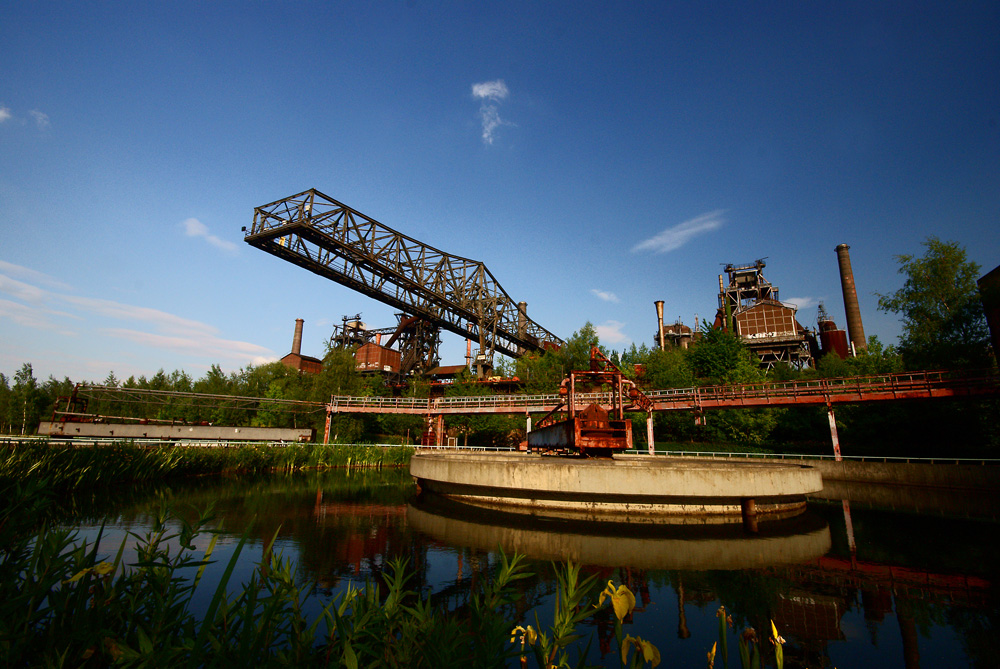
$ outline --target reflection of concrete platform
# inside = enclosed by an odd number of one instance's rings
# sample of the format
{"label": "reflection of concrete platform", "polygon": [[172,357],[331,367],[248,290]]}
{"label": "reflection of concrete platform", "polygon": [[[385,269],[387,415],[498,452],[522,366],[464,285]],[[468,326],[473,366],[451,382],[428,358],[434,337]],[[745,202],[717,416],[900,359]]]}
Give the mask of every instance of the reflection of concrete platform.
{"label": "reflection of concrete platform", "polygon": [[813,514],[806,513],[789,519],[760,522],[757,534],[747,534],[739,525],[659,525],[553,519],[484,509],[425,494],[418,503],[407,508],[407,523],[413,529],[446,544],[490,551],[500,546],[509,553],[517,552],[539,560],[569,560],[584,565],[616,567],[626,565],[639,569],[720,570],[753,568],[800,563],[822,558],[831,547],[830,531],[825,521]]}
{"label": "reflection of concrete platform", "polygon": [[422,489],[479,506],[551,515],[566,512],[601,517],[612,515],[627,517],[629,522],[663,522],[666,515],[698,522],[739,522],[742,514],[787,516],[799,513],[805,509],[805,496],[823,489],[821,474],[811,467],[787,463],[759,462],[731,462],[648,456],[617,456],[613,459],[556,458],[525,454],[416,453],[411,460],[410,471]]}

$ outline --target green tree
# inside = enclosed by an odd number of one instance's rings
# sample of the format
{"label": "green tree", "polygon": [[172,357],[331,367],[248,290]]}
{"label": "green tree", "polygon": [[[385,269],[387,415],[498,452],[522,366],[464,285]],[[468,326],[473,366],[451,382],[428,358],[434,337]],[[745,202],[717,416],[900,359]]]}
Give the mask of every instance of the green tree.
{"label": "green tree", "polygon": [[599,338],[593,324],[588,321],[566,341],[565,345],[559,352],[564,360],[564,377],[569,371],[580,370],[586,370],[590,368],[590,351],[593,346],[599,346]]}
{"label": "green tree", "polygon": [[24,363],[19,371],[15,373],[14,382],[8,407],[8,419],[12,433],[33,434],[38,426],[41,410],[40,404],[44,402],[44,397],[40,391],[30,363]]}
{"label": "green tree", "polygon": [[943,242],[933,235],[924,242],[924,256],[898,255],[899,271],[906,279],[903,287],[890,294],[878,294],[878,308],[883,312],[900,314],[904,332],[900,339],[900,350],[908,368],[963,368],[987,366],[989,335],[976,281],[980,273],[980,265],[967,259],[965,249],[956,242]]}
{"label": "green tree", "polygon": [[0,372],[0,434],[7,434],[11,432],[11,423],[9,418],[11,401],[11,391],[7,377]]}
{"label": "green tree", "polygon": [[690,347],[688,358],[694,375],[710,384],[726,384],[747,383],[760,380],[763,376],[755,357],[739,340],[735,335],[725,330],[706,328],[702,336]]}
{"label": "green tree", "polygon": [[645,380],[652,389],[662,389],[689,387],[694,385],[694,378],[687,350],[679,348],[670,347],[663,350],[656,349],[648,353],[646,363]]}

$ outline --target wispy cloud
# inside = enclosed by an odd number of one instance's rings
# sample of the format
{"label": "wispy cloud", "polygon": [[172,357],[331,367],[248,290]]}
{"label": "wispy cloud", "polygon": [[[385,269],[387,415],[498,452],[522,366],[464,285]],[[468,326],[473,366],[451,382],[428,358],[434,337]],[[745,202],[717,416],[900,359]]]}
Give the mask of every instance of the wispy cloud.
{"label": "wispy cloud", "polygon": [[2,274],[0,274],[0,293],[4,293],[20,300],[36,304],[43,302],[48,298],[49,293],[45,290],[36,286],[19,281]]}
{"label": "wispy cloud", "polygon": [[42,272],[36,270],[0,260],[0,273],[12,277],[18,277],[36,283],[41,283],[57,290],[68,291],[72,290],[72,287],[62,281]]}
{"label": "wispy cloud", "polygon": [[189,218],[180,223],[186,235],[192,237],[199,237],[203,238],[209,243],[229,253],[236,253],[237,249],[236,244],[230,241],[222,239],[210,233],[208,227],[195,218]]}
{"label": "wispy cloud", "polygon": [[714,210],[664,230],[658,234],[637,244],[632,248],[632,252],[649,251],[657,253],[663,253],[678,249],[696,236],[706,233],[719,228],[726,222],[723,216],[725,210]]}
{"label": "wispy cloud", "polygon": [[615,293],[607,291],[603,291],[598,289],[591,289],[591,293],[598,298],[602,300],[607,302],[616,303],[621,302],[619,298]]}
{"label": "wispy cloud", "polygon": [[[36,109],[28,112],[29,115],[34,122],[37,128],[41,130],[45,130],[51,125],[49,117],[46,113]],[[8,107],[0,105],[0,124],[9,121],[13,121],[23,126],[27,123],[27,119],[15,117],[13,111]]]}
{"label": "wispy cloud", "polygon": [[498,104],[509,96],[509,90],[504,81],[496,80],[472,84],[472,94],[473,98],[481,101],[479,112],[482,128],[482,138],[484,143],[489,145],[493,144],[498,128],[504,125],[514,125],[500,118]]}
{"label": "wispy cloud", "polygon": [[89,313],[103,317],[126,321],[137,321],[152,324],[158,329],[168,332],[196,332],[202,334],[213,334],[217,332],[217,328],[200,322],[184,318],[152,308],[135,306],[98,298],[67,296],[61,296],[63,300]]}
{"label": "wispy cloud", "polygon": [[16,324],[34,329],[59,332],[67,336],[75,336],[75,332],[60,325],[52,320],[50,316],[62,318],[80,319],[78,317],[63,311],[58,311],[35,305],[30,306],[0,298],[0,316],[8,319]]}
{"label": "wispy cloud", "polygon": [[38,110],[30,110],[29,114],[35,122],[36,126],[40,129],[44,130],[50,126],[50,121],[48,115]]}
{"label": "wispy cloud", "polygon": [[627,344],[632,341],[621,329],[627,324],[609,319],[605,323],[595,326],[595,330],[601,342],[605,344]]}
{"label": "wispy cloud", "polygon": [[803,309],[815,306],[818,304],[820,298],[810,297],[794,297],[782,299],[782,302],[793,305],[798,309]]}
{"label": "wispy cloud", "polygon": [[[88,335],[123,339],[160,351],[169,351],[203,359],[258,364],[275,360],[276,356],[271,350],[253,343],[221,338],[217,328],[209,324],[186,318],[154,308],[126,304],[105,299],[73,295],[48,289],[36,284],[43,283],[66,286],[46,274],[10,263],[0,262],[0,293],[10,296],[12,300],[0,299],[0,316],[19,326],[53,332],[76,338],[72,348],[79,351]],[[30,283],[11,278],[11,273],[36,282]],[[109,327],[109,321],[117,321],[125,327]],[[66,320],[73,321],[73,328],[66,327]]]}
{"label": "wispy cloud", "polygon": [[261,364],[272,361],[276,358],[271,351],[264,347],[246,342],[222,339],[206,333],[193,333],[188,336],[178,334],[168,335],[121,328],[110,328],[99,331],[105,335],[124,339],[156,349],[168,350],[190,356],[208,357],[214,360],[225,360]]}

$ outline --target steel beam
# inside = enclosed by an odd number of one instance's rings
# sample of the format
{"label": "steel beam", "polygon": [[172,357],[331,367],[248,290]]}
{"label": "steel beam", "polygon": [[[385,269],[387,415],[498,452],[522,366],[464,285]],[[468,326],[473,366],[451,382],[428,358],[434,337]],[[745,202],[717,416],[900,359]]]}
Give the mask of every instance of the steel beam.
{"label": "steel beam", "polygon": [[253,225],[244,237],[247,243],[407,313],[427,320],[458,335],[478,341],[482,352],[491,362],[495,350],[515,358],[527,351],[539,351],[550,345],[561,346],[562,341],[523,314],[482,262],[446,253],[392,229],[314,189],[255,208]]}

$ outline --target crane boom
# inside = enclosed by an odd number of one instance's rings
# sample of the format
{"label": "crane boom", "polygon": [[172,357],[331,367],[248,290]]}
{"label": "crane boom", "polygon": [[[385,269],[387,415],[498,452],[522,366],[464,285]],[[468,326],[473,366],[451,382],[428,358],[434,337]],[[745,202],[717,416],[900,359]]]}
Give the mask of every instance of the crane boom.
{"label": "crane boom", "polygon": [[561,340],[527,317],[524,308],[513,301],[482,262],[446,253],[403,234],[314,189],[309,190],[255,208],[252,228],[244,235],[247,243],[412,315],[422,317],[453,333],[478,341],[481,354],[486,354],[491,365],[494,350],[515,358],[526,352],[562,346]]}

